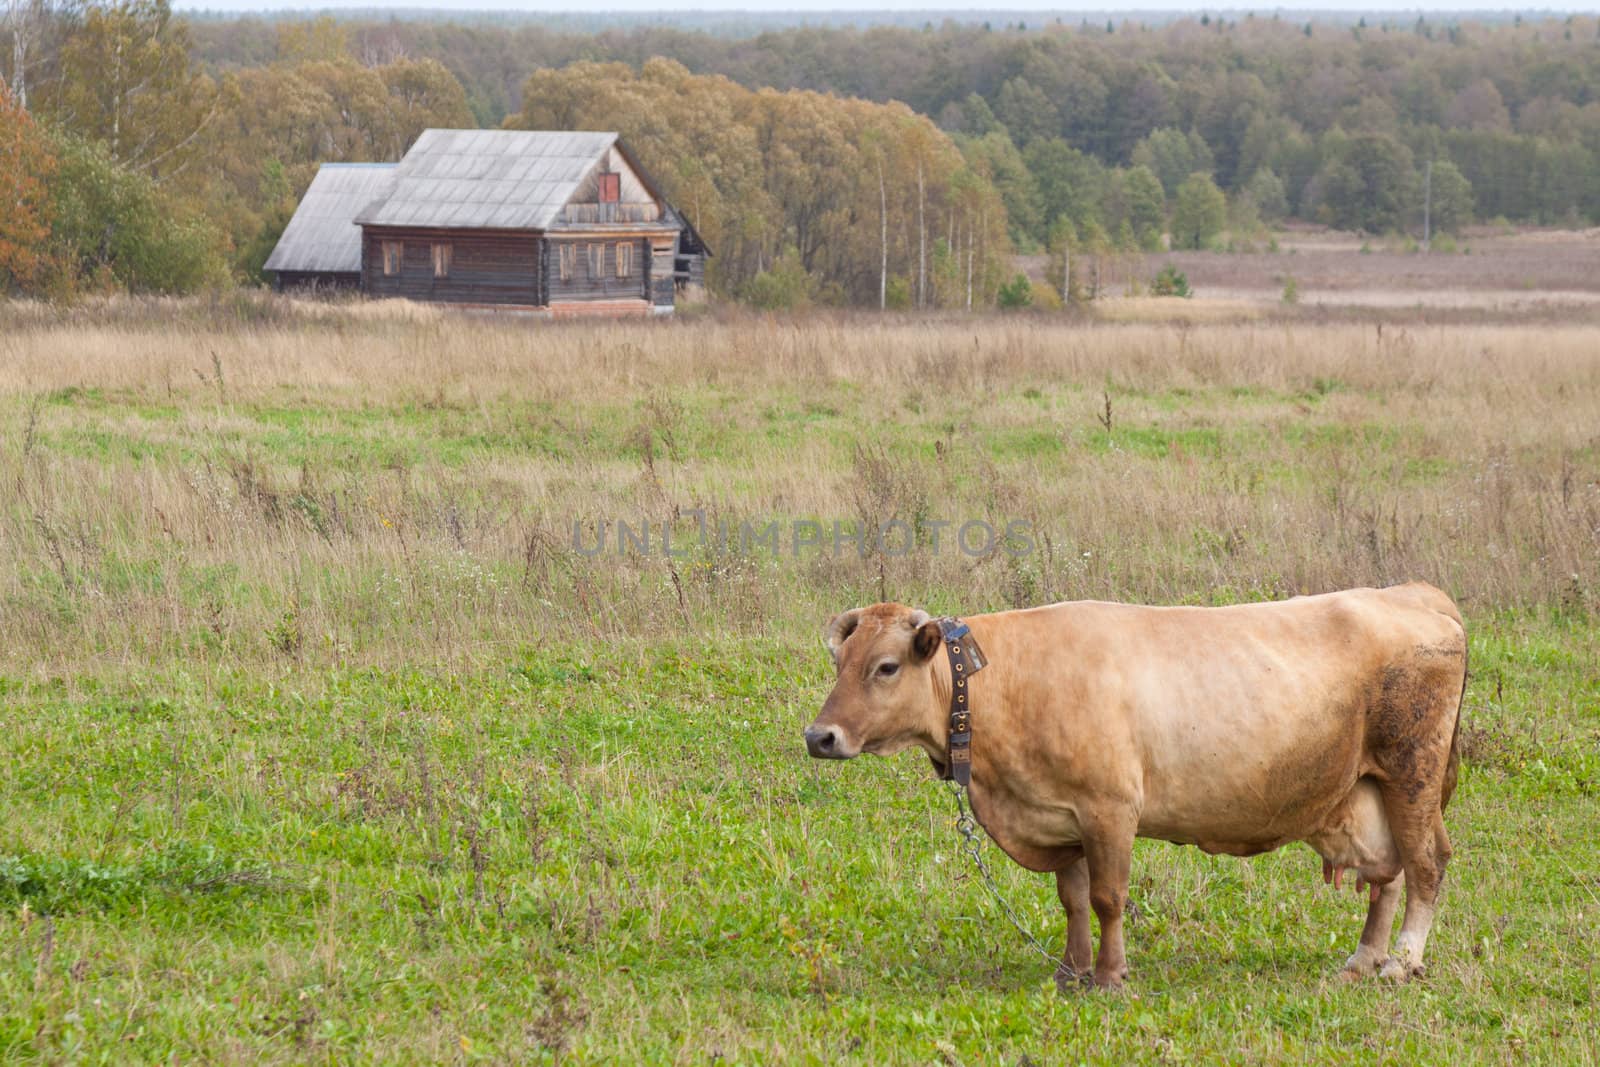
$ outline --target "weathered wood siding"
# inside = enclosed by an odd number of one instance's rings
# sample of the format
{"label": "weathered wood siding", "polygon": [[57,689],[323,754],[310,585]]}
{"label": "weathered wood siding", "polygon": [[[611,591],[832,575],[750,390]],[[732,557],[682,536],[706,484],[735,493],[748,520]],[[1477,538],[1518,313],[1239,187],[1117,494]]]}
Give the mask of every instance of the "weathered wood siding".
{"label": "weathered wood siding", "polygon": [[[364,227],[362,289],[377,297],[402,297],[419,301],[536,306],[545,303],[540,284],[540,238],[535,234],[470,231],[383,229]],[[404,243],[400,273],[384,275],[383,242],[397,240]],[[451,262],[448,277],[435,278],[432,247],[436,243],[451,245]]]}
{"label": "weathered wood siding", "polygon": [[[646,240],[641,238],[597,237],[576,239],[552,238],[546,240],[543,261],[546,303],[553,305],[563,302],[645,299],[650,266]],[[616,273],[616,250],[619,243],[632,246],[632,267],[628,277],[618,277]],[[561,279],[560,250],[563,245],[576,248],[571,278]],[[598,273],[592,271],[588,248],[597,244],[602,249]]]}
{"label": "weathered wood siding", "polygon": [[[633,237],[618,233],[575,236],[475,231],[388,229],[364,227],[361,289],[371,296],[466,304],[538,307],[581,304],[648,307],[671,308],[676,301],[676,236],[656,234]],[[397,240],[403,246],[399,273],[384,274],[384,244]],[[450,245],[450,267],[447,277],[434,277],[433,248],[437,243]],[[631,265],[627,277],[617,276],[618,246],[631,248]],[[561,279],[560,248],[574,248],[571,277]],[[599,249],[599,264],[591,263],[590,248]]]}
{"label": "weathered wood siding", "polygon": [[647,223],[659,221],[662,215],[659,205],[652,203],[641,204],[633,203],[569,203],[563,206],[562,221],[571,224]]}
{"label": "weathered wood siding", "polygon": [[620,151],[614,145],[606,153],[598,165],[582,179],[569,199],[569,203],[595,203],[598,199],[598,186],[597,175],[602,172],[618,174],[620,178],[619,187],[620,201],[625,204],[659,206],[639,176]]}
{"label": "weathered wood siding", "polygon": [[673,307],[676,302],[676,287],[674,277],[676,238],[657,238],[652,243],[652,253],[650,269],[651,302],[658,307]]}

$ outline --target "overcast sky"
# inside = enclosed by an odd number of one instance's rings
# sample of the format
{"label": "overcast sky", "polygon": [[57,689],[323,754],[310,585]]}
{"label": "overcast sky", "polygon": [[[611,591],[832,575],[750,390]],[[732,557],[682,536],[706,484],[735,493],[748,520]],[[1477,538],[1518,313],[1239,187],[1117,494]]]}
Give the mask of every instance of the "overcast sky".
{"label": "overcast sky", "polygon": [[[844,5],[835,0],[699,0],[688,2],[664,0],[607,0],[581,5],[568,0],[422,0],[384,4],[364,0],[177,0],[176,7],[191,9],[228,10],[318,10],[344,8],[424,8],[457,11],[509,10],[545,13],[650,12],[686,11],[817,12],[849,10],[939,11],[948,10],[972,11],[990,5],[968,2],[929,3],[924,0],[887,0],[861,5]],[[1548,11],[1549,7],[1521,7],[1498,0],[1414,0],[1401,6],[1386,8],[1369,0],[1295,0],[1263,6],[1182,4],[1157,2],[1129,3],[1075,3],[1058,0],[1007,0],[993,7],[1007,11],[1071,12],[1102,12],[1202,11],[1236,13],[1253,10],[1265,14],[1275,11],[1342,11],[1378,12],[1393,18],[1409,12],[1464,12]],[[1556,8],[1563,13],[1600,10],[1600,0],[1574,0]]]}

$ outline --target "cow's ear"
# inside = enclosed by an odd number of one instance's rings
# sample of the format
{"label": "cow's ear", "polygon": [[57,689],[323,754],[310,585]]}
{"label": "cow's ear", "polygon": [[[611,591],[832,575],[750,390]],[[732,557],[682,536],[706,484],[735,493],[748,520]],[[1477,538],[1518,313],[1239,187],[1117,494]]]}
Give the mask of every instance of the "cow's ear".
{"label": "cow's ear", "polygon": [[912,641],[912,650],[915,662],[922,663],[930,659],[939,648],[942,641],[942,632],[938,621],[927,621],[918,626],[914,633]]}
{"label": "cow's ear", "polygon": [[836,658],[841,647],[858,626],[863,609],[855,608],[837,615],[831,620],[827,629],[827,639],[830,651]]}

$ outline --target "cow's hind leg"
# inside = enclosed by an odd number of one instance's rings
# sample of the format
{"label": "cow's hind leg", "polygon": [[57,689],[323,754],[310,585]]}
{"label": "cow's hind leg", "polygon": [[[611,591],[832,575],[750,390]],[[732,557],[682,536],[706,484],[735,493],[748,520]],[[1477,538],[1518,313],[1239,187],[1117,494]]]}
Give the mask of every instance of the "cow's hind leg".
{"label": "cow's hind leg", "polygon": [[1423,974],[1423,957],[1451,849],[1442,818],[1443,805],[1455,771],[1455,746],[1465,666],[1465,640],[1458,628],[1455,637],[1432,646],[1419,646],[1417,658],[1385,668],[1370,741],[1373,757],[1382,771],[1380,789],[1383,807],[1405,874],[1405,911],[1390,957],[1379,972],[1384,979],[1403,980]]}
{"label": "cow's hind leg", "polygon": [[1087,978],[1093,965],[1090,923],[1090,886],[1087,862],[1081,855],[1056,873],[1058,896],[1066,912],[1068,922],[1067,945],[1061,963],[1056,972],[1057,985],[1064,991],[1081,978]]}
{"label": "cow's hind leg", "polygon": [[1383,978],[1401,981],[1424,974],[1423,955],[1432,925],[1450,851],[1440,812],[1438,790],[1422,790],[1418,801],[1407,801],[1404,788],[1387,788],[1384,802],[1391,815],[1391,827],[1401,854],[1405,873],[1405,909],[1400,932],[1395,939],[1392,954],[1379,973]]}

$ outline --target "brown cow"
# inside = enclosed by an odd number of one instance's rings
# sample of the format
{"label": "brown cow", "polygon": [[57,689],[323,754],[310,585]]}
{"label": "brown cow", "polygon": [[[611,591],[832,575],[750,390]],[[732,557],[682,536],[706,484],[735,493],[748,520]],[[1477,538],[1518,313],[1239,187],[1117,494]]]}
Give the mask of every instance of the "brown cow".
{"label": "brown cow", "polygon": [[[1134,837],[1150,837],[1244,857],[1304,840],[1323,857],[1325,873],[1351,868],[1373,888],[1365,930],[1343,973],[1403,979],[1419,974],[1450,847],[1441,816],[1456,780],[1455,734],[1466,674],[1466,636],[1451,598],[1431,586],[1415,583],[1381,590],[1359,589],[1286,601],[1215,608],[1151,607],[1079,601],[965,618],[989,665],[971,678],[971,804],[988,835],[1027,869],[1054,873],[1069,923],[1062,977],[1088,972],[1091,953],[1088,913],[1092,907],[1102,932],[1092,978],[1099,987],[1119,987],[1126,976],[1122,923]],[[837,670],[836,683],[805,738],[811,756],[836,760],[922,747],[942,777],[947,775],[951,673],[938,622],[904,605],[886,603],[844,612],[827,631]],[[1408,887],[1404,918],[1391,955],[1386,951],[1402,884]]]}

